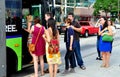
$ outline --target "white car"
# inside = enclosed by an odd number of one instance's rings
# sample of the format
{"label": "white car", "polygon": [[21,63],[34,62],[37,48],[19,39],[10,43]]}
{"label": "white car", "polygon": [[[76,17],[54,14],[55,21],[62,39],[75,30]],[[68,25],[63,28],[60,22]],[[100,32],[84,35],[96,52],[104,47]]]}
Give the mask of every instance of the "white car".
{"label": "white car", "polygon": [[114,24],[116,29],[120,28],[120,24]]}

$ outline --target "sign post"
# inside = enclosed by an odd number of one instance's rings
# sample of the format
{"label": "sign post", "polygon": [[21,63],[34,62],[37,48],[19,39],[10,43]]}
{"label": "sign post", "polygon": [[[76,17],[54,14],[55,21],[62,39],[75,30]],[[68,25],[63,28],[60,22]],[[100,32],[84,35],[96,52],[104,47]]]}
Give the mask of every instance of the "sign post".
{"label": "sign post", "polygon": [[6,40],[5,33],[6,33],[5,30],[5,0],[0,0],[0,77],[6,77],[6,48],[5,44],[6,46],[5,41]]}

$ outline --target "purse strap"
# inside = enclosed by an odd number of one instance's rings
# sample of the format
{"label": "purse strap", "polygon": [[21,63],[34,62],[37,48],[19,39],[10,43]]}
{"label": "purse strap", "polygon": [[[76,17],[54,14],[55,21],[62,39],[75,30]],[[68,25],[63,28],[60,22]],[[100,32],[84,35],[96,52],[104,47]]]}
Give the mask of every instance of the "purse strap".
{"label": "purse strap", "polygon": [[38,38],[41,32],[42,28],[42,26],[39,30],[35,43],[35,46],[38,40]]}

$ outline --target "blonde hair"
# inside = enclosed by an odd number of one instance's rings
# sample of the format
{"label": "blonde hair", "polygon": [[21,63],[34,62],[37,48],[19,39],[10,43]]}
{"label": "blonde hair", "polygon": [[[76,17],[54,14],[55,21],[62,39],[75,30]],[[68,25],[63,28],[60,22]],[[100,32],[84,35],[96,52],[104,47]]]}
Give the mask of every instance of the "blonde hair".
{"label": "blonde hair", "polygon": [[26,18],[28,22],[34,21],[33,20],[33,16],[32,15],[28,15]]}

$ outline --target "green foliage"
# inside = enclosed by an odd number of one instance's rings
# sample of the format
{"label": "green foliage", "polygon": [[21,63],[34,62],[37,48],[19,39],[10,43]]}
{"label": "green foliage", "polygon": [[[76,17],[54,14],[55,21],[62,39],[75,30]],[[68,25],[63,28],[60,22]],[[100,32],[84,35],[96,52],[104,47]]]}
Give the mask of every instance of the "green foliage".
{"label": "green foliage", "polygon": [[94,10],[94,15],[98,15],[100,10],[103,10],[107,15],[108,12],[117,11],[118,9],[118,0],[96,0],[95,5],[94,3],[95,12]]}

